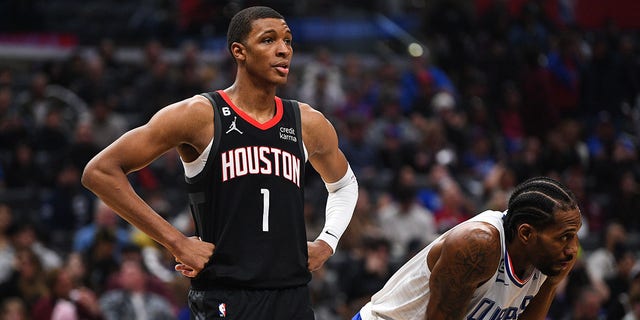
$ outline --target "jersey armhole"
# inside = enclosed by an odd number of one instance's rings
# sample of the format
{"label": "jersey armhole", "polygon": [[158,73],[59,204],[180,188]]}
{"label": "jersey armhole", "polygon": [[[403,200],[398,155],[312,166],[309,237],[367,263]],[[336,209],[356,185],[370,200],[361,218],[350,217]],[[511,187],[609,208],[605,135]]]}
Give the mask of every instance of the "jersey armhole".
{"label": "jersey armhole", "polygon": [[214,131],[212,139],[197,159],[189,163],[183,162],[184,171],[187,182],[193,182],[203,175],[207,167],[206,165],[210,158],[217,153],[219,147],[219,143],[221,135],[221,123],[220,116],[216,101],[216,98],[219,98],[219,92],[212,92],[210,93],[202,93],[201,95],[208,99],[210,101],[214,114],[213,120],[214,122]]}
{"label": "jersey armhole", "polygon": [[183,165],[185,177],[189,178],[193,178],[199,174],[204,169],[213,144],[214,138],[212,138],[208,145],[202,153],[195,160],[190,162],[186,162],[181,159]]}

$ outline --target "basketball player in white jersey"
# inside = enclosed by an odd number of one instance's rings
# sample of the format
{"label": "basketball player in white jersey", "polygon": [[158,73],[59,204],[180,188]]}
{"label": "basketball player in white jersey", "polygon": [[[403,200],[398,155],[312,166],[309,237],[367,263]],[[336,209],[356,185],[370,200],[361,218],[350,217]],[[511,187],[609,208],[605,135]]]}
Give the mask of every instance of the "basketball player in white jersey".
{"label": "basketball player in white jersey", "polygon": [[571,191],[556,181],[545,177],[539,177],[528,180],[517,186],[509,200],[507,212],[486,211],[454,227],[422,250],[395,273],[380,291],[373,295],[370,301],[354,316],[353,320],[390,319],[400,320],[433,319],[544,319],[554,298],[556,287],[568,275],[576,260],[579,245],[577,234],[581,226],[581,214],[575,198]]}

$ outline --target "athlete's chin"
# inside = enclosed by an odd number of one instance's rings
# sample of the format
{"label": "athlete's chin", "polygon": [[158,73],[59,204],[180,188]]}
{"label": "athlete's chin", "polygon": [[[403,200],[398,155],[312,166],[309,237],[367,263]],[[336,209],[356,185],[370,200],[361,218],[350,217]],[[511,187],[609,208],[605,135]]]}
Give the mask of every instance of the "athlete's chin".
{"label": "athlete's chin", "polygon": [[561,274],[564,269],[564,266],[560,265],[553,265],[555,266],[550,266],[539,270],[544,274],[547,276],[556,276],[560,274]]}
{"label": "athlete's chin", "polygon": [[272,78],[267,81],[269,85],[275,86],[276,87],[280,87],[286,85],[287,81],[287,79],[285,78]]}
{"label": "athlete's chin", "polygon": [[287,83],[288,77],[286,76],[283,76],[279,77],[274,81],[276,85],[285,85]]}

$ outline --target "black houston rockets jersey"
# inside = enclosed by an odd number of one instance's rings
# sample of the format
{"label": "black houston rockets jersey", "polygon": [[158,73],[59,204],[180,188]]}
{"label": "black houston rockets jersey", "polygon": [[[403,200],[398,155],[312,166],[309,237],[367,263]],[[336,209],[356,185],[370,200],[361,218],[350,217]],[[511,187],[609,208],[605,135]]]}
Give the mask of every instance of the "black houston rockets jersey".
{"label": "black houston rockets jersey", "polygon": [[260,124],[234,105],[223,90],[204,95],[214,104],[214,141],[204,169],[192,178],[186,178],[192,214],[195,222],[197,234],[202,240],[216,244],[214,254],[205,268],[191,283],[195,289],[205,289],[213,287],[264,288],[281,288],[305,285],[312,278],[307,268],[307,241],[303,213],[305,156],[303,147],[299,106],[295,101],[275,98],[276,114],[270,121]]}

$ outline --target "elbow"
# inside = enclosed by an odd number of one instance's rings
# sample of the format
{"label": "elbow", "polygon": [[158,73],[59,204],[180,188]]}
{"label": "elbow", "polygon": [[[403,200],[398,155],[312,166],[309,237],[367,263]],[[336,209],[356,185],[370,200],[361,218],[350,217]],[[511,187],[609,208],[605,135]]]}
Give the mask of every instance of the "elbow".
{"label": "elbow", "polygon": [[91,160],[85,167],[82,173],[81,180],[81,184],[86,188],[90,190],[92,190],[92,186],[94,185],[96,178],[95,179],[97,169],[96,169],[94,164],[93,164]]}
{"label": "elbow", "polygon": [[108,177],[108,170],[104,167],[103,162],[98,161],[94,158],[86,165],[82,173],[81,180],[81,184],[86,188],[94,192],[95,193],[98,186],[102,182]]}
{"label": "elbow", "polygon": [[[80,181],[83,186],[97,195],[100,196],[109,191],[114,189],[118,189],[122,188],[121,183],[126,180],[126,175],[124,170],[113,160],[102,157],[96,157],[90,161],[85,167],[82,173]],[[125,179],[120,179],[121,175]]]}

